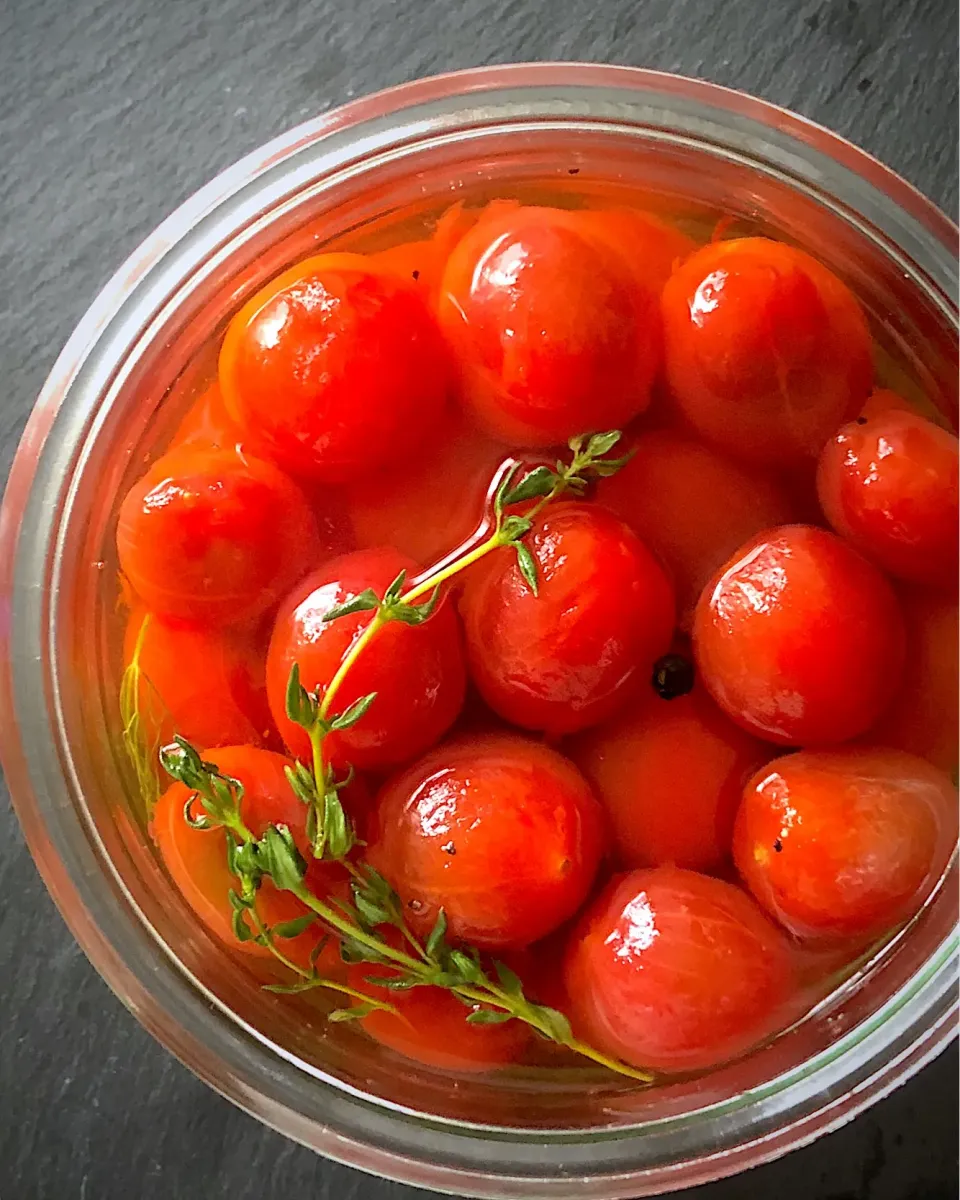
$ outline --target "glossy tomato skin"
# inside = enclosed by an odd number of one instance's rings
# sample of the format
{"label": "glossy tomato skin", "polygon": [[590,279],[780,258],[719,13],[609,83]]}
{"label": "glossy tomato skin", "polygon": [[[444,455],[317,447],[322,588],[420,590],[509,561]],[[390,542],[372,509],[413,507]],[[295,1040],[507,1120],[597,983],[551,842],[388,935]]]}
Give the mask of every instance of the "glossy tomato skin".
{"label": "glossy tomato skin", "polygon": [[415,928],[427,933],[443,908],[451,937],[490,951],[524,947],[541,938],[571,917],[586,897],[599,864],[604,838],[602,813],[587,783],[569,760],[545,746],[507,733],[459,739],[436,749],[386,784],[378,800],[377,829],[368,857],[396,889]]}
{"label": "glossy tomato skin", "polygon": [[[270,950],[251,941],[239,942],[233,931],[229,890],[236,890],[238,881],[227,867],[227,839],[223,829],[195,830],[184,820],[184,807],[191,794],[183,784],[174,781],[158,800],[149,829],[167,870],[184,899],[208,930],[232,949],[263,958],[271,957]],[[233,746],[202,753],[202,757],[244,785],[241,814],[253,833],[261,837],[270,823],[288,825],[300,850],[306,857],[308,850],[305,828],[306,808],[294,795],[283,772],[290,760],[273,752],[247,746]],[[262,920],[271,925],[298,918],[308,911],[296,897],[264,880],[258,893],[257,904]],[[298,936],[278,943],[288,957],[305,966],[323,931],[313,925]],[[325,865],[310,875],[311,884],[322,896],[332,884],[331,866]]]}
{"label": "glossy tomato skin", "polygon": [[497,208],[477,222],[450,254],[442,280],[439,301],[439,320],[461,369],[461,390],[471,411],[491,433],[517,446],[551,446],[588,431],[622,427],[649,405],[650,389],[660,356],[659,319],[654,292],[577,213],[542,207]]}
{"label": "glossy tomato skin", "polygon": [[445,350],[434,321],[416,284],[355,254],[329,254],[306,260],[266,285],[234,318],[225,335],[220,360],[219,377],[228,411],[293,474],[329,483],[353,478],[407,453],[428,435],[444,408],[449,381]]}
{"label": "glossy tomato skin", "polygon": [[[362,719],[349,730],[327,736],[323,747],[329,761],[340,765],[351,764],[359,770],[384,770],[411,760],[437,741],[456,719],[464,700],[465,672],[459,623],[452,605],[444,599],[426,623],[415,627],[395,621],[383,628],[369,649],[357,659],[337,697],[335,710],[340,713],[361,697],[375,691],[378,696]],[[310,691],[326,688],[358,633],[372,619],[369,611],[324,621],[325,614],[371,587],[380,597],[402,569],[412,578],[417,566],[391,548],[360,550],[333,560],[299,584],[280,607],[267,654],[267,692],[274,720],[291,753],[309,762],[311,744],[304,730],[288,719],[285,709],[286,686],[294,663],[299,665],[301,684]]]}
{"label": "glossy tomato skin", "polygon": [[875,725],[864,736],[865,741],[906,751],[926,759],[948,774],[956,773],[958,762],[958,730],[960,726],[960,684],[958,680],[958,659],[960,655],[960,614],[956,601],[939,592],[903,586],[898,593],[907,628],[906,664],[901,684],[892,702]]}
{"label": "glossy tomato skin", "polygon": [[839,279],[803,251],[763,238],[744,238],[710,243],[689,258],[671,275],[662,294],[666,380],[673,398],[686,420],[704,437],[734,455],[751,462],[784,464],[814,459],[837,426],[857,413],[870,392],[872,376],[871,343],[865,318],[853,294]]}
{"label": "glossy tomato skin", "polygon": [[738,723],[762,738],[784,745],[829,745],[845,741],[868,730],[891,701],[903,672],[905,636],[903,619],[892,588],[880,572],[834,534],[811,526],[794,525],[763,533],[744,546],[704,590],[694,617],[693,642],[700,675],[717,703]]}
{"label": "glossy tomato skin", "polygon": [[398,1010],[396,1015],[377,1010],[361,1020],[362,1027],[375,1040],[407,1058],[433,1068],[467,1074],[484,1073],[519,1060],[531,1037],[531,1028],[516,1020],[500,1024],[472,1024],[465,1019],[474,1009],[466,1006],[449,991],[434,987],[420,987],[406,991],[391,991],[368,982],[368,976],[391,976],[390,968],[357,963],[348,970],[348,984],[375,999],[388,1001]]}
{"label": "glossy tomato skin", "polygon": [[592,784],[606,812],[617,861],[624,868],[672,865],[707,872],[718,870],[730,857],[733,825],[745,781],[772,750],[744,731],[718,709],[698,681],[691,692],[669,699],[662,698],[652,686],[646,686],[614,719],[577,737],[565,748]]}
{"label": "glossy tomato skin", "polygon": [[739,872],[760,904],[788,930],[800,938],[833,939],[879,935],[913,914],[943,873],[957,839],[957,791],[944,773],[917,757],[885,748],[857,748],[820,752],[803,751],[768,763],[747,784],[736,822],[734,852]]}
{"label": "glossy tomato skin", "polygon": [[520,572],[514,551],[505,547],[491,556],[489,567],[468,579],[461,601],[470,673],[486,703],[498,714],[519,727],[564,735],[604,720],[616,710],[635,687],[648,678],[654,660],[669,648],[675,617],[672,585],[651,552],[621,520],[598,505],[564,502],[546,508],[525,540],[538,567],[539,593],[535,596]]}
{"label": "glossy tomato skin", "polygon": [[118,517],[117,546],[121,568],[138,596],[150,610],[166,618],[202,625],[241,624],[259,617],[308,570],[318,565],[322,553],[316,523],[301,490],[282,472],[271,464],[235,451],[205,446],[183,447],[159,459],[123,499]]}
{"label": "glossy tomato skin", "polygon": [[957,590],[959,530],[958,519],[958,438],[914,412],[892,409],[872,417],[862,416],[842,427],[824,448],[818,465],[818,489],[821,505],[832,527],[884,570],[907,581]]}
{"label": "glossy tomato skin", "polygon": [[599,1048],[635,1066],[668,1072],[705,1070],[735,1057],[770,1036],[776,1029],[793,985],[788,942],[743,890],[721,880],[672,867],[633,871],[614,878],[592,903],[572,932],[565,962],[565,978],[577,1033]]}
{"label": "glossy tomato skin", "polygon": [[267,702],[263,658],[248,631],[203,629],[173,624],[138,607],[130,614],[124,640],[124,664],[131,663],[139,643],[140,686],[136,703],[148,745],[165,745],[178,734],[196,746],[260,745],[276,737]]}
{"label": "glossy tomato skin", "polygon": [[676,590],[680,627],[689,628],[699,595],[711,576],[743,543],[761,531],[792,521],[795,507],[774,481],[758,471],[744,468],[684,434],[668,429],[641,434],[631,442],[632,458],[615,475],[599,481],[596,499],[623,519],[670,570]]}

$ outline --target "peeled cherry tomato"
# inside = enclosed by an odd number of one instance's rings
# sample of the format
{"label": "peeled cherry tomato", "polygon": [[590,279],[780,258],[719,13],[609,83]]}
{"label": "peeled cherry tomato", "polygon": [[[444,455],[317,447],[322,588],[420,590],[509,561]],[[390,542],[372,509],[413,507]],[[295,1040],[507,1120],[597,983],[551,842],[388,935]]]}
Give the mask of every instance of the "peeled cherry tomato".
{"label": "peeled cherry tomato", "polygon": [[960,619],[957,603],[940,594],[904,587],[899,593],[907,630],[906,662],[901,684],[890,706],[864,737],[874,744],[892,747],[921,756],[949,774],[957,771],[960,722],[960,686],[958,682],[958,630]]}
{"label": "peeled cherry tomato", "polygon": [[845,741],[868,729],[894,697],[904,663],[904,626],[896,598],[885,577],[837,536],[814,527],[796,525],[762,533],[741,549],[703,592],[695,614],[693,635],[696,657],[704,683],[723,710],[748,730],[779,744],[826,745]]}
{"label": "peeled cherry tomato", "polygon": [[174,625],[139,608],[131,613],[124,640],[124,664],[131,663],[139,643],[138,659],[141,677],[136,701],[147,745],[165,745],[178,733],[196,746],[255,745],[270,739],[273,724],[267,706],[264,664],[249,635],[242,631],[202,629]]}
{"label": "peeled cherry tomato", "polygon": [[735,1057],[772,1034],[789,995],[792,973],[788,945],[782,935],[744,892],[729,883],[670,866],[618,875],[592,903],[572,933],[565,963],[565,978],[577,1033],[604,1051],[634,1065],[667,1071],[703,1070]]}
{"label": "peeled cherry tomato", "polygon": [[356,539],[361,547],[390,545],[422,566],[432,565],[464,542],[477,529],[483,514],[487,492],[495,473],[507,454],[503,448],[469,427],[461,415],[453,415],[415,458],[397,463],[371,478],[364,478],[347,487],[347,504]]}
{"label": "peeled cherry tomato", "polygon": [[854,544],[862,553],[891,574],[910,581],[956,589],[958,570],[958,502],[958,438],[914,412],[891,409],[877,416],[861,417],[842,428],[824,448],[818,467],[818,490],[823,510],[834,529]]}
{"label": "peeled cherry tomato", "polygon": [[854,296],[840,280],[810,256],[793,247],[758,237],[712,242],[687,259],[668,280],[662,295],[666,382],[684,417],[706,438],[735,455],[752,462],[789,463],[815,457],[838,426],[857,413],[869,394],[872,376],[871,343],[866,321]]}
{"label": "peeled cherry tomato", "polygon": [[747,784],[736,822],[734,851],[737,868],[759,903],[791,932],[800,937],[833,938],[880,934],[914,913],[944,871],[957,837],[957,794],[947,775],[917,757],[889,749],[845,748],[830,752],[802,752],[770,762]]}
{"label": "peeled cherry tomato", "polygon": [[567,749],[592,784],[608,816],[617,858],[624,867],[672,865],[705,871],[715,870],[729,857],[734,819],[744,782],[770,751],[730,721],[696,683],[692,691],[666,700],[649,685],[615,719],[578,737]]}
{"label": "peeled cherry tomato", "polygon": [[[234,949],[259,957],[272,957],[269,949],[251,941],[239,941],[233,930],[233,911],[227,895],[239,885],[236,876],[228,869],[226,833],[222,828],[196,830],[184,819],[184,808],[192,793],[181,782],[175,782],[159,797],[149,827],[166,869],[189,906],[212,934]],[[245,787],[240,807],[242,817],[256,837],[261,837],[269,824],[287,824],[304,856],[308,850],[305,829],[307,810],[292,791],[283,771],[290,760],[281,755],[247,746],[234,746],[206,752],[201,756]],[[292,893],[275,888],[270,879],[264,879],[257,894],[257,912],[268,926],[296,919],[309,911]],[[303,966],[324,933],[315,923],[295,938],[277,940],[282,952]],[[330,879],[331,866],[326,864],[310,877],[310,885],[323,896]],[[201,803],[195,800],[196,815],[202,815]]]}
{"label": "peeled cherry tomato", "polygon": [[573,915],[588,894],[601,856],[602,814],[589,786],[571,762],[547,747],[515,736],[495,734],[462,739],[436,749],[387,784],[378,799],[377,833],[369,850],[370,861],[386,876],[401,897],[410,922],[427,933],[443,908],[451,937],[488,950],[523,947],[542,937]]}
{"label": "peeled cherry tomato", "polygon": [[[354,727],[326,738],[323,751],[331,762],[372,770],[386,769],[416,757],[438,740],[454,721],[464,700],[465,676],[458,619],[450,603],[444,600],[424,624],[414,627],[395,620],[384,627],[370,647],[356,661],[336,697],[335,712],[342,712],[365,694],[378,693],[371,707]],[[380,597],[402,569],[412,578],[416,565],[391,548],[360,551],[333,560],[299,584],[282,606],[276,620],[267,658],[267,691],[273,717],[290,751],[307,762],[312,751],[306,732],[287,717],[284,701],[292,665],[299,665],[301,684],[309,691],[326,689],[359,631],[370,622],[370,610],[325,621],[325,615],[371,587]]]}
{"label": "peeled cherry tomato", "polygon": [[321,552],[316,524],[304,496],[286,475],[269,463],[237,453],[198,445],[183,447],[159,459],[123,499],[118,518],[117,545],[120,564],[132,587],[149,609],[166,617],[204,624],[236,624],[262,615],[301,575],[320,561]]}
{"label": "peeled cherry tomato", "polygon": [[440,291],[439,308],[440,323],[461,365],[463,397],[478,418],[491,433],[519,445],[550,446],[587,431],[621,427],[647,407],[660,353],[660,329],[654,294],[579,214],[550,208],[525,207],[495,211],[480,219],[449,256]]}
{"label": "peeled cherry tomato", "polygon": [[430,433],[443,408],[447,390],[445,348],[417,285],[371,263],[361,254],[327,254],[301,262],[260,290],[233,319],[225,335],[220,360],[220,382],[229,412],[291,472],[326,482],[342,482],[406,454]]}
{"label": "peeled cherry tomato", "polygon": [[515,1019],[501,1024],[474,1024],[465,1019],[480,1006],[468,1007],[448,990],[427,986],[404,991],[392,991],[367,982],[370,975],[389,977],[392,973],[388,967],[357,964],[348,971],[348,984],[377,1000],[386,1000],[398,1010],[397,1015],[377,1010],[361,1020],[362,1027],[374,1039],[407,1058],[431,1067],[464,1073],[479,1073],[509,1064],[519,1058],[530,1039],[530,1027]]}
{"label": "peeled cherry tomato", "polygon": [[618,514],[668,567],[675,583],[681,625],[688,628],[701,591],[715,571],[749,538],[763,530],[787,523],[794,516],[790,501],[768,477],[748,471],[682,434],[664,430],[643,434],[633,442],[633,457],[616,475],[599,481],[596,499]]}
{"label": "peeled cherry tomato", "polygon": [[521,727],[561,734],[584,728],[611,716],[641,679],[646,679],[655,659],[669,647],[674,625],[673,591],[665,573],[641,541],[622,521],[599,506],[574,502],[551,505],[538,518],[525,540],[538,568],[538,594],[534,594],[521,572],[513,549],[496,551],[487,569],[469,578],[460,604],[465,625],[470,673],[484,699],[500,716]]}

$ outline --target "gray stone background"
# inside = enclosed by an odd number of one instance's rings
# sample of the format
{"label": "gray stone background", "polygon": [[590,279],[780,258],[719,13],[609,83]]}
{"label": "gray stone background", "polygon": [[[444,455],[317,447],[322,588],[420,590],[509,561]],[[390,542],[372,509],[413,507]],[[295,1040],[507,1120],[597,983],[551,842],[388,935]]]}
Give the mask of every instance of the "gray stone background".
{"label": "gray stone background", "polygon": [[[876,154],[954,215],[957,207],[957,6],[951,0],[454,0],[0,0],[0,481],[5,479],[23,423],[53,359],[90,300],[124,257],[182,199],[239,156],[306,117],[361,93],[441,70],[510,60],[581,59],[657,67],[742,88],[816,119]],[[375,1180],[327,1162],[269,1132],[209,1091],[148,1037],[101,982],[74,944],[38,879],[4,795],[0,795],[0,1197],[4,1200],[313,1200],[415,1200],[427,1193]],[[957,1195],[957,1056],[954,1048],[882,1104],[835,1135],[749,1175],[681,1194],[699,1200],[776,1197],[780,1200],[929,1200]]]}

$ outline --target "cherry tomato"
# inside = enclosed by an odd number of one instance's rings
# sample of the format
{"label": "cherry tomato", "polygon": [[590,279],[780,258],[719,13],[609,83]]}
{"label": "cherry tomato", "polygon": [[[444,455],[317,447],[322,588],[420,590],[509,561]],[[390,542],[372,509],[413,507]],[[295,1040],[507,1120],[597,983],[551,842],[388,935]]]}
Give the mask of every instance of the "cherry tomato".
{"label": "cherry tomato", "polygon": [[734,854],[739,872],[760,904],[796,937],[833,938],[879,934],[912,915],[943,873],[957,838],[957,793],[946,774],[915,756],[889,749],[847,748],[828,752],[802,752],[775,760],[760,770],[746,786],[735,829]]}
{"label": "cherry tomato", "polygon": [[436,325],[416,285],[356,254],[328,254],[302,262],[260,290],[233,319],[225,335],[220,360],[220,382],[228,410],[293,473],[328,482],[341,482],[404,456],[431,432],[444,407],[448,384],[445,352]]}
{"label": "cherry tomato", "polygon": [[959,524],[958,519],[958,438],[914,412],[891,409],[873,417],[861,416],[841,429],[823,450],[818,467],[818,491],[823,510],[834,529],[854,544],[862,553],[891,574],[909,581],[957,589]]}
{"label": "cherry tomato", "polygon": [[[372,706],[355,726],[325,739],[324,751],[329,761],[341,765],[348,763],[361,770],[383,770],[411,760],[437,741],[456,719],[464,698],[465,676],[459,624],[453,607],[445,599],[426,622],[416,627],[395,621],[384,627],[369,648],[355,661],[333,705],[338,713],[372,691],[377,694]],[[267,657],[267,691],[273,717],[290,751],[307,762],[312,751],[306,732],[286,716],[286,690],[292,666],[298,663],[302,685],[309,691],[326,689],[360,630],[368,624],[372,614],[368,610],[325,622],[325,615],[370,588],[380,597],[402,569],[414,575],[415,564],[391,548],[358,551],[331,561],[299,584],[279,609]]]}
{"label": "cherry tomato", "polygon": [[586,781],[569,761],[550,748],[512,735],[492,735],[468,738],[439,747],[384,786],[378,802],[377,832],[368,857],[396,889],[415,928],[429,933],[442,907],[451,937],[487,949],[521,948],[544,936],[572,916],[589,892],[600,858],[603,838],[602,813]]}
{"label": "cherry tomato", "polygon": [[481,422],[495,435],[518,445],[549,446],[590,430],[621,427],[647,407],[660,353],[660,329],[654,294],[579,214],[548,208],[530,207],[496,211],[480,219],[449,256],[439,297],[440,323],[461,365],[463,397]]}
{"label": "cherry tomato", "polygon": [[250,636],[242,631],[199,629],[172,624],[140,608],[130,614],[124,641],[124,664],[129,664],[137,651],[141,677],[136,703],[148,745],[165,745],[178,733],[196,746],[257,745],[275,736],[267,702],[264,663]]}
{"label": "cherry tomato", "polygon": [[[259,957],[271,957],[270,950],[251,941],[239,941],[233,930],[233,911],[227,895],[237,888],[238,880],[228,869],[226,833],[222,828],[196,830],[185,821],[184,808],[191,794],[184,784],[175,781],[158,800],[149,829],[167,870],[188,905],[211,933],[234,949]],[[234,746],[203,753],[203,758],[242,783],[245,789],[240,808],[242,817],[256,837],[261,837],[269,824],[287,824],[305,858],[308,851],[305,827],[307,809],[295,796],[283,772],[290,760],[281,755],[248,746]],[[257,893],[257,910],[264,922],[271,926],[303,916],[308,910],[292,893],[275,888],[266,878]],[[295,938],[277,940],[284,954],[304,966],[324,932],[315,923]],[[330,887],[332,865],[319,865],[309,878],[313,888],[323,894]]]}
{"label": "cherry tomato", "polygon": [[441,432],[427,443],[418,457],[398,464],[372,478],[365,478],[347,487],[347,502],[357,543],[362,547],[390,545],[423,566],[432,565],[464,542],[480,525],[488,489],[505,455],[504,449],[473,430],[459,414],[451,416]]}
{"label": "cherry tomato", "polygon": [[567,749],[595,789],[608,815],[618,860],[625,867],[673,865],[704,871],[716,870],[730,855],[733,823],[744,782],[770,751],[721,714],[698,682],[689,693],[665,699],[650,685],[612,721],[579,736]]}
{"label": "cherry tomato", "polygon": [[667,282],[662,295],[666,381],[683,415],[703,436],[738,457],[754,462],[788,463],[816,456],[838,425],[858,412],[868,395],[872,376],[871,343],[865,318],[854,296],[839,279],[803,251],[759,237],[710,243],[684,262]]}
{"label": "cherry tomato", "polygon": [[689,628],[699,594],[712,575],[744,541],[765,529],[788,523],[794,516],[793,505],[771,479],[742,468],[682,434],[664,430],[643,434],[633,442],[633,457],[616,475],[599,481],[596,498],[622,518],[670,570],[675,583],[681,627]]}
{"label": "cherry tomato", "polygon": [[530,1028],[516,1019],[500,1024],[474,1024],[465,1019],[480,1006],[468,1007],[451,992],[437,987],[419,987],[406,991],[392,991],[367,982],[370,975],[387,977],[396,973],[385,967],[358,964],[348,970],[348,983],[359,991],[392,1004],[397,1010],[397,1014],[375,1011],[361,1020],[362,1027],[377,1041],[409,1059],[431,1067],[463,1073],[481,1073],[517,1061],[530,1040]]}
{"label": "cherry tomato", "polygon": [[696,657],[704,683],[720,706],[737,722],[765,739],[781,744],[826,745],[845,741],[867,730],[891,701],[903,671],[905,634],[903,621],[893,589],[876,569],[833,533],[798,524],[763,533],[742,548],[704,591],[695,614],[693,635]]}
{"label": "cherry tomato", "polygon": [[735,1057],[773,1033],[788,997],[793,977],[787,941],[741,889],[720,880],[672,867],[634,871],[615,878],[593,902],[571,936],[565,964],[565,977],[577,1032],[605,1052],[634,1065],[665,1071],[703,1070]]}
{"label": "cherry tomato", "polygon": [[303,494],[282,472],[269,463],[236,452],[199,446],[182,448],[159,459],[123,499],[118,517],[117,546],[121,568],[135,591],[148,608],[162,616],[202,624],[235,624],[256,618],[269,608],[301,575],[321,561],[321,550],[316,524]]}
{"label": "cherry tomato", "polygon": [[925,758],[948,774],[956,773],[958,761],[958,729],[960,725],[960,687],[958,679],[960,612],[956,603],[936,593],[904,588],[899,594],[907,629],[906,663],[902,682],[890,706],[864,737],[874,744],[893,747]]}
{"label": "cherry tomato", "polygon": [[471,676],[489,707],[513,724],[554,734],[569,733],[599,722],[612,714],[652,668],[653,661],[669,647],[674,625],[674,601],[670,582],[647,548],[621,520],[598,506],[573,502],[554,505],[541,514],[524,540],[538,568],[538,594],[534,594],[521,572],[514,551],[506,547],[494,553],[489,569],[469,577],[461,601]]}

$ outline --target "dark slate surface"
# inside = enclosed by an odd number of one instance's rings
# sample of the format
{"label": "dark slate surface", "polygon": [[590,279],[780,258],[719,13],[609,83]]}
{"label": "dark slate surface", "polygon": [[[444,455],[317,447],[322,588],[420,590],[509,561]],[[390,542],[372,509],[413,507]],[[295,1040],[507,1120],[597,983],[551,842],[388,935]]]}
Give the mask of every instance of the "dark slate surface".
{"label": "dark slate surface", "polygon": [[[741,87],[805,114],[845,134],[886,161],[952,213],[957,207],[957,51],[956,0],[601,0],[291,0],[0,0],[0,480],[4,479],[24,420],[54,357],[94,293],[138,241],[176,204],[228,163],[291,125],[356,94],[444,69],[519,59],[587,59],[658,67]],[[143,1032],[99,980],[76,947],[42,888],[3,795],[0,799],[0,1196],[5,1200],[271,1200],[293,1196],[354,1200],[414,1200],[427,1194],[374,1180],[323,1161],[261,1127],[206,1089]],[[957,1195],[957,1058],[952,1050],[880,1106],[832,1137],[747,1176],[683,1194],[703,1200],[775,1195],[781,1200],[926,1200]]]}

